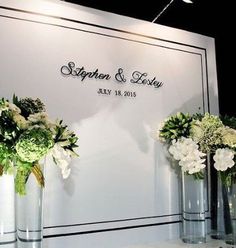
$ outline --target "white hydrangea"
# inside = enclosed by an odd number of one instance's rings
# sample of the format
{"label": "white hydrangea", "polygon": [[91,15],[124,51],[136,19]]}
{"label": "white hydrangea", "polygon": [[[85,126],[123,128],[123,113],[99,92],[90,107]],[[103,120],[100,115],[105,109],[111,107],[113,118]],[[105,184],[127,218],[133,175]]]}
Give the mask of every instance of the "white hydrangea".
{"label": "white hydrangea", "polygon": [[62,177],[65,179],[69,177],[71,170],[69,167],[69,165],[71,161],[71,157],[69,152],[68,152],[59,145],[57,144],[56,143],[51,151],[52,155],[53,156],[56,163],[59,167],[61,169]]}
{"label": "white hydrangea", "polygon": [[200,172],[206,165],[204,164],[205,160],[203,158],[206,154],[203,153],[198,150],[198,145],[190,138],[181,137],[180,139],[172,141],[172,145],[170,146],[169,151],[173,156],[175,160],[179,160],[179,164],[182,168],[182,170],[191,174],[198,172]]}
{"label": "white hydrangea", "polygon": [[232,168],[234,165],[235,164],[233,158],[234,160],[234,155],[235,155],[234,151],[228,148],[219,148],[221,149],[217,149],[214,156],[213,155],[214,162],[215,160],[214,167],[219,171],[224,171],[228,169],[228,168]]}

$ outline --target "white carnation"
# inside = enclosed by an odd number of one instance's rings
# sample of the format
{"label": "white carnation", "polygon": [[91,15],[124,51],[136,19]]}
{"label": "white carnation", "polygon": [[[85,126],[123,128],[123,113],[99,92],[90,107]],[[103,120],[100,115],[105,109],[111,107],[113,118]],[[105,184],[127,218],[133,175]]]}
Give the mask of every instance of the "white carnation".
{"label": "white carnation", "polygon": [[220,149],[217,149],[215,155],[213,156],[214,162],[215,160],[214,167],[219,171],[224,171],[228,169],[228,168],[232,168],[234,165],[235,164],[233,158],[234,160],[234,155],[235,155],[234,151],[228,148],[224,148]]}

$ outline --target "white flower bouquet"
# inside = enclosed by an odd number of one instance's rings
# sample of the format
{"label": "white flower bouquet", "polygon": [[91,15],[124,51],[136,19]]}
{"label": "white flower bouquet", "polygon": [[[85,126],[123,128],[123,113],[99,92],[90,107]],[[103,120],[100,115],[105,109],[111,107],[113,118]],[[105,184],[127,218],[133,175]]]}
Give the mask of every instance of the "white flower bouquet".
{"label": "white flower bouquet", "polygon": [[62,121],[52,121],[49,119],[44,106],[40,99],[24,98],[20,99],[14,95],[12,103],[8,100],[3,98],[0,101],[0,176],[4,173],[11,173],[15,175],[15,184],[16,192],[22,195],[26,194],[25,186],[30,174],[33,173],[40,186],[44,187],[44,177],[39,165],[39,161],[46,156],[50,154],[53,158],[54,162],[58,165],[61,170],[63,178],[67,178],[69,176],[70,172],[69,164],[72,157],[77,155],[74,150],[77,146],[76,144],[78,137],[63,124]]}
{"label": "white flower bouquet", "polygon": [[175,115],[171,116],[167,119],[162,124],[157,134],[157,138],[161,141],[167,143],[169,146],[169,151],[175,160],[177,160],[183,171],[189,174],[193,174],[198,178],[206,165],[206,154],[213,154],[214,164],[215,169],[218,171],[224,172],[224,179],[226,183],[235,178],[236,181],[236,170],[234,166],[236,162],[236,118],[232,117],[220,117],[206,113],[204,115],[198,114],[190,116],[189,114],[178,113]]}

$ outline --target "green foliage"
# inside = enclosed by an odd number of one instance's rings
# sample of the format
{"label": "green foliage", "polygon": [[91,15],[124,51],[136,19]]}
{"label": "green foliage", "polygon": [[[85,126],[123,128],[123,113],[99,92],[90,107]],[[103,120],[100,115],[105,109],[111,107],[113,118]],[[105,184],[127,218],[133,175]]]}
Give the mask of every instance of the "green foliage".
{"label": "green foliage", "polygon": [[26,193],[26,184],[31,172],[31,170],[32,164],[28,163],[23,163],[19,161],[18,160],[17,167],[18,165],[17,172],[15,178],[15,187],[16,193],[18,193],[20,195],[25,195]]}
{"label": "green foliage", "polygon": [[18,97],[14,95],[13,98],[13,103],[22,110],[21,111],[22,116],[26,117],[26,118],[31,114],[39,113],[40,112],[44,112],[46,111],[45,106],[41,101],[39,98],[35,99],[35,100],[31,98],[26,98],[18,99]]}
{"label": "green foliage", "polygon": [[197,114],[193,114],[192,117],[193,120],[197,120],[201,121],[203,119],[204,115],[200,113],[195,113]]}
{"label": "green foliage", "polygon": [[223,124],[231,128],[236,129],[236,117],[232,116],[231,117],[227,115],[226,116],[222,116],[221,119],[223,123]]}
{"label": "green foliage", "polygon": [[78,137],[73,132],[68,129],[67,125],[63,125],[61,120],[59,123],[49,120],[48,116],[45,112],[45,107],[39,98],[35,100],[31,98],[19,98],[15,95],[13,95],[13,104],[4,98],[0,99],[0,176],[4,173],[11,173],[15,175],[15,184],[16,192],[22,195],[26,194],[26,190],[25,185],[30,174],[34,175],[39,185],[43,187],[44,185],[44,177],[42,172],[38,163],[41,159],[50,153],[57,165],[61,168],[63,178],[67,178],[70,173],[68,166],[72,156],[77,156],[74,150],[77,146]]}
{"label": "green foliage", "polygon": [[163,138],[169,142],[172,140],[177,139],[181,137],[188,137],[189,135],[192,119],[192,117],[188,114],[184,114],[180,112],[175,115],[168,118],[165,122],[163,127],[161,128],[160,133],[160,137]]}
{"label": "green foliage", "polygon": [[15,122],[14,122],[12,113],[8,111],[2,111],[0,118],[0,142],[14,143],[18,136],[20,131],[18,127]]}
{"label": "green foliage", "polygon": [[15,155],[12,149],[8,144],[1,142],[0,143],[0,163],[2,167],[2,170],[5,172],[11,172],[10,169],[12,168],[13,164],[12,160],[14,159]]}
{"label": "green foliage", "polygon": [[79,155],[74,152],[74,149],[78,147],[78,145],[76,144],[78,140],[78,138],[75,134],[74,132],[69,131],[67,125],[63,125],[62,122],[64,121],[60,120],[58,124],[56,125],[55,130],[55,137],[54,141],[55,143],[59,143],[65,150],[68,150],[76,156],[78,156]]}
{"label": "green foliage", "polygon": [[199,180],[203,180],[204,178],[204,173],[201,171],[193,174],[194,179]]}
{"label": "green foliage", "polygon": [[222,182],[227,185],[229,185],[236,181],[236,118],[227,116],[221,117],[216,116],[209,113],[201,114],[198,113],[191,116],[187,114],[177,113],[177,114],[169,117],[164,123],[158,134],[161,141],[165,141],[169,146],[168,150],[175,160],[179,161],[179,164],[186,173],[194,174],[193,175],[195,179],[202,179],[203,175],[201,169],[204,168],[204,161],[203,157],[207,154],[213,154],[213,166],[221,175]]}

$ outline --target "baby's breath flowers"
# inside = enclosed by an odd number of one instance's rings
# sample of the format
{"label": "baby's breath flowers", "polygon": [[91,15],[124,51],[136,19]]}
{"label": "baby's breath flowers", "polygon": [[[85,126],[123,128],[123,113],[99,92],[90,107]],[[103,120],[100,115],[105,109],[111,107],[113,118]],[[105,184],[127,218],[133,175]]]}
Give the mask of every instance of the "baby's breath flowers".
{"label": "baby's breath flowers", "polygon": [[24,98],[19,98],[14,95],[12,103],[4,98],[0,100],[0,176],[4,173],[11,173],[15,174],[15,184],[16,192],[22,195],[26,194],[25,186],[29,176],[32,172],[40,186],[44,187],[44,177],[39,165],[39,161],[47,155],[51,155],[54,161],[58,166],[61,169],[63,178],[67,178],[72,170],[68,167],[72,157],[77,155],[74,149],[78,146],[76,145],[78,138],[74,132],[70,131],[66,125],[62,124],[62,121],[51,121],[46,112],[45,106],[40,99]]}
{"label": "baby's breath flowers", "polygon": [[203,152],[209,152],[214,151],[215,147],[222,143],[220,127],[221,128],[223,127],[223,123],[222,122],[218,116],[211,115],[208,113],[206,113],[201,120],[193,120],[190,130],[190,136],[195,142],[199,144],[200,148]]}
{"label": "baby's breath flowers", "polygon": [[232,128],[228,127],[225,127],[220,130],[222,137],[222,143],[226,146],[231,147],[229,148],[235,149],[236,147],[236,130]]}

